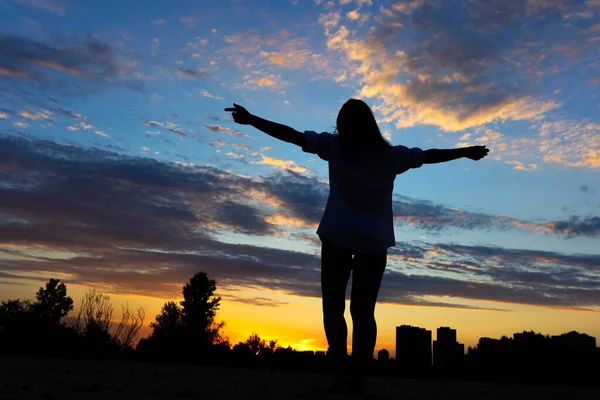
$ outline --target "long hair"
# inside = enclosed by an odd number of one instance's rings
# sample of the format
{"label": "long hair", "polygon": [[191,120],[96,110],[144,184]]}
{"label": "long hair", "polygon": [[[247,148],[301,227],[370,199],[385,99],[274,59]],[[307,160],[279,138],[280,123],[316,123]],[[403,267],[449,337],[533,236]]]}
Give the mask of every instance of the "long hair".
{"label": "long hair", "polygon": [[370,108],[364,101],[357,99],[349,99],[341,108],[337,117],[336,126],[336,134],[338,135],[343,152],[356,153],[362,148],[377,149],[384,149],[391,146],[389,142],[382,136],[374,116]]}

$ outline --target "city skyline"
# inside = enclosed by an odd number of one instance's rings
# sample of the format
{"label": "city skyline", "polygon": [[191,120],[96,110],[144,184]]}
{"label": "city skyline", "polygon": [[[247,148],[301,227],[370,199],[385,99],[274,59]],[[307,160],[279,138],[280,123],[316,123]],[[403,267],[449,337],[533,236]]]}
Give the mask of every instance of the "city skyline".
{"label": "city skyline", "polygon": [[[372,109],[383,134],[392,144],[427,149],[487,144],[491,154],[481,161],[461,160],[414,169],[396,178],[393,200],[396,247],[391,247],[376,309],[379,335],[376,347],[394,351],[396,324],[427,327],[453,326],[465,348],[476,344],[479,337],[499,337],[508,332],[535,330],[555,335],[574,330],[600,338],[600,248],[600,133],[599,2],[595,0],[468,0],[271,0],[256,2],[239,0],[156,2],[129,0],[0,0],[0,299],[28,298],[51,276],[67,283],[75,304],[92,286],[111,297],[115,305],[143,306],[147,316],[141,337],[166,300],[180,301],[181,287],[191,275],[202,270],[215,280],[222,305],[217,318],[226,322],[224,332],[235,344],[254,332],[301,350],[326,350],[320,291],[320,241],[315,233],[328,195],[327,163],[290,144],[275,140],[250,127],[236,125],[223,110],[235,102],[258,116],[304,130],[333,132],[339,107],[349,98],[362,98]],[[352,327],[348,301],[345,313],[351,339]]]}
{"label": "city skyline", "polygon": [[[456,360],[447,360],[452,358],[453,350],[458,350],[454,355],[460,354],[461,356],[467,354],[468,348],[465,348],[464,344],[458,342],[458,331],[448,326],[440,326],[435,330],[436,334],[435,340],[433,340],[432,331],[425,328],[407,325],[396,326],[396,336],[395,351],[392,352],[388,349],[377,346],[375,350],[375,354],[382,352],[387,353],[387,357],[397,359],[396,355],[398,352],[398,341],[406,340],[407,346],[411,348],[425,344],[430,353],[423,355],[425,358],[425,363],[431,362],[431,365],[436,365],[436,358],[439,358],[437,364],[446,367],[456,362]],[[559,334],[553,335],[541,332],[535,332],[535,334],[541,334],[555,341],[568,345],[577,344],[577,347],[590,347],[596,349],[600,349],[596,344],[596,337],[589,335],[584,332],[568,331]],[[484,336],[480,337],[477,344],[478,346],[482,341],[493,341],[502,340],[502,338],[519,339],[525,334],[534,332],[526,330],[525,331],[512,333],[510,338],[507,334],[497,338],[492,338]],[[407,362],[407,366],[419,365],[419,361],[415,363],[411,356],[414,357],[414,353],[409,355]],[[447,346],[441,346],[438,350],[438,357],[436,357],[436,342]],[[448,348],[448,345],[452,346],[456,345],[457,349]],[[425,334],[423,343],[423,337],[418,336]],[[406,336],[407,330],[411,332]],[[400,330],[405,329],[404,333]]]}

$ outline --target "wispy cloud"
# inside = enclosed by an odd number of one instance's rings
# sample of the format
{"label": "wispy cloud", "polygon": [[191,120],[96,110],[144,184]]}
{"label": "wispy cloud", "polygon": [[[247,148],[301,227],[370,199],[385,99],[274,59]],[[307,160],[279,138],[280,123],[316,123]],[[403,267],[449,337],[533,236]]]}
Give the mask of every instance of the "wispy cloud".
{"label": "wispy cloud", "polygon": [[160,127],[164,127],[164,124],[160,122],[156,121],[142,119],[142,123],[147,126],[152,127],[158,128]]}
{"label": "wispy cloud", "polygon": [[260,164],[269,165],[279,168],[292,171],[298,173],[303,173],[307,171],[307,168],[296,164],[296,163],[290,160],[284,160],[261,155],[262,159],[261,161],[256,162],[256,164]]}
{"label": "wispy cloud", "polygon": [[31,39],[7,35],[0,35],[0,40],[3,46],[3,55],[0,61],[0,69],[9,72],[12,77],[28,79],[45,80],[51,79],[49,73],[56,72],[96,81],[100,81],[117,76],[118,69],[113,56],[113,50],[108,44],[93,36],[89,36],[82,40],[72,40],[59,47],[54,47]]}
{"label": "wispy cloud", "polygon": [[228,135],[237,136],[248,137],[247,135],[243,134],[238,130],[220,126],[220,124],[208,124],[203,126],[204,129],[213,132],[222,133]]}
{"label": "wispy cloud", "polygon": [[24,5],[36,9],[58,14],[64,14],[67,8],[66,1],[62,0],[14,0],[19,4]]}
{"label": "wispy cloud", "polygon": [[539,147],[539,151],[544,155],[543,160],[549,163],[556,163],[574,167],[583,167],[600,168],[600,124],[591,122],[568,120],[548,122],[541,123],[537,126],[538,130],[537,143]]}
{"label": "wispy cloud", "polygon": [[57,96],[62,100],[79,98],[113,87],[124,88],[140,92],[144,90],[145,82],[136,75],[134,62],[125,61],[132,54],[123,54],[118,46],[111,45],[93,34],[80,39],[74,36],[43,30],[44,36],[36,36],[39,40],[12,35],[0,34],[0,41],[2,45],[2,56],[0,60],[0,85],[10,88],[15,98],[21,98],[24,103],[34,102],[40,105],[56,104]]}
{"label": "wispy cloud", "polygon": [[[563,27],[560,23],[563,13],[576,7],[572,2],[516,2],[477,0],[469,3],[413,1],[396,2],[392,7],[379,9],[378,24],[366,33],[339,23],[339,12],[324,13],[320,20],[325,29],[328,49],[340,52],[351,76],[359,82],[361,96],[377,99],[381,102],[380,112],[384,115],[383,122],[394,123],[399,128],[423,124],[435,125],[445,131],[454,131],[481,126],[496,121],[538,121],[560,106],[556,101],[545,99],[535,93],[540,80],[552,74],[539,74],[546,68],[571,62],[553,54],[540,53],[541,49],[534,47],[534,41],[553,24],[561,30],[545,37],[549,46],[570,43],[578,33]],[[515,29],[525,17],[538,18],[539,23],[528,25],[526,29]],[[588,45],[581,54],[592,51]]]}
{"label": "wispy cloud", "polygon": [[167,129],[168,131],[176,134],[180,136],[186,136],[187,134],[185,131],[178,127],[173,127],[175,128],[171,128]]}
{"label": "wispy cloud", "polygon": [[550,232],[557,233],[569,238],[580,236],[595,237],[600,237],[600,217],[594,216],[583,217],[573,216],[567,220],[561,221],[551,221],[544,224]]}
{"label": "wispy cloud", "polygon": [[289,304],[289,303],[277,301],[269,298],[263,297],[251,297],[249,298],[245,297],[237,296],[230,294],[224,293],[219,296],[228,302],[234,302],[246,304],[250,304],[255,306],[264,307],[278,307],[283,306]]}
{"label": "wispy cloud", "polygon": [[232,144],[232,147],[239,150],[245,150],[249,151],[250,149],[251,148],[247,145],[243,144],[234,144],[236,143]]}
{"label": "wispy cloud", "polygon": [[281,80],[281,76],[273,73],[264,73],[260,71],[253,71],[252,73],[248,74],[243,77],[244,83],[237,86],[240,88],[246,88],[255,89],[264,88],[279,89],[287,85],[285,82]]}
{"label": "wispy cloud", "polygon": [[33,120],[37,121],[38,120],[52,119],[52,111],[48,110],[44,110],[40,112],[25,110],[21,110],[18,115],[26,119]]}
{"label": "wispy cloud", "polygon": [[223,146],[225,146],[229,145],[229,143],[225,141],[216,139],[214,139],[210,141],[209,145],[217,148],[218,149]]}
{"label": "wispy cloud", "polygon": [[94,128],[95,127],[88,122],[87,117],[80,114],[76,113],[69,112],[65,110],[64,116],[69,116],[77,123],[66,126],[69,131],[86,131]]}
{"label": "wispy cloud", "polygon": [[94,130],[94,133],[102,137],[105,137],[106,138],[110,136],[103,131],[99,130]]}
{"label": "wispy cloud", "polygon": [[224,39],[229,45],[222,48],[219,52],[219,56],[227,60],[227,64],[231,64],[241,69],[246,70],[251,67],[253,71],[243,76],[244,83],[238,83],[236,87],[245,88],[262,89],[271,87],[277,89],[288,85],[287,81],[283,78],[285,70],[294,70],[298,73],[305,73],[313,79],[323,79],[338,72],[336,66],[337,62],[335,54],[319,52],[310,45],[308,40],[301,36],[293,35],[287,30],[282,30],[276,34],[266,35],[261,35],[252,30],[232,35],[225,35]]}
{"label": "wispy cloud", "polygon": [[176,72],[178,76],[186,78],[194,79],[205,78],[209,76],[209,74],[205,71],[203,71],[195,69],[187,69],[176,67],[172,67],[170,68]]}
{"label": "wispy cloud", "polygon": [[182,23],[187,26],[186,27],[190,28],[194,28],[196,25],[197,21],[195,17],[189,16],[185,16],[187,17],[182,17],[179,19],[181,23]]}
{"label": "wispy cloud", "polygon": [[[189,278],[190,272],[200,268],[216,279],[237,287],[250,287],[308,297],[320,297],[319,259],[316,255],[293,251],[220,242],[213,236],[222,230],[254,235],[276,235],[280,225],[314,225],[319,220],[327,194],[326,186],[312,178],[289,172],[269,175],[257,180],[209,167],[185,167],[153,160],[67,146],[39,140],[0,136],[0,170],[4,183],[0,189],[0,214],[13,216],[0,222],[0,252],[7,248],[24,256],[23,260],[0,258],[0,278],[10,275],[11,279],[31,279],[32,274],[50,270],[69,274],[68,283],[110,285],[110,292],[165,297],[175,296],[179,283]],[[597,256],[493,247],[414,242],[399,244],[390,251],[391,267],[387,270],[379,299],[385,303],[440,307],[481,308],[486,306],[465,306],[452,299],[502,302],[500,309],[510,309],[510,304],[526,304],[550,307],[584,308],[600,305],[600,281],[597,274],[600,261]],[[57,259],[43,253],[61,251],[70,256]],[[247,300],[270,306],[263,298]],[[32,244],[38,249],[36,254],[27,253]],[[430,301],[431,295],[446,301]],[[93,180],[79,179],[84,176],[94,176]],[[273,213],[272,208],[286,211]]]}
{"label": "wispy cloud", "polygon": [[84,121],[80,121],[78,124],[70,125],[67,128],[72,131],[76,131],[83,130],[83,131],[88,130],[93,128],[93,126],[89,124]]}
{"label": "wispy cloud", "polygon": [[198,89],[198,92],[201,96],[214,99],[217,100],[223,100],[223,98],[219,96],[216,96],[210,93],[206,90],[202,89]]}

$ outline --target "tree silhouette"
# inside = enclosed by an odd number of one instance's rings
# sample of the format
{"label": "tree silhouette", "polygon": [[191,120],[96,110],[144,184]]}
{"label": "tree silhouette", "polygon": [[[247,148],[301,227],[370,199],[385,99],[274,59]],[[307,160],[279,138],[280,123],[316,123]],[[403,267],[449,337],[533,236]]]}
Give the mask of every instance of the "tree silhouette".
{"label": "tree silhouette", "polygon": [[258,334],[254,333],[245,341],[245,342],[253,355],[255,356],[259,354],[264,351],[267,347],[265,340],[261,340]]}
{"label": "tree silhouette", "polygon": [[160,312],[150,326],[153,330],[151,335],[146,339],[141,340],[138,346],[138,350],[147,356],[156,353],[162,358],[199,361],[202,357],[217,358],[230,351],[230,344],[228,339],[220,334],[225,322],[216,323],[215,319],[221,298],[213,295],[216,289],[216,281],[208,278],[207,274],[203,272],[198,272],[182,288],[184,300],[178,304],[174,301],[170,301],[164,304]]}
{"label": "tree silhouette", "polygon": [[181,303],[182,309],[181,319],[187,333],[192,336],[196,343],[201,346],[216,344],[219,340],[219,330],[224,326],[223,322],[216,324],[214,319],[219,308],[221,298],[213,296],[216,289],[216,281],[208,278],[207,273],[201,272],[195,274],[183,288],[183,293],[184,299]]}
{"label": "tree silhouette", "polygon": [[44,287],[40,287],[33,302],[29,300],[13,300],[3,301],[0,305],[0,351],[15,354],[48,355],[65,354],[67,345],[74,346],[77,338],[75,332],[59,322],[73,309],[73,301],[67,294],[66,286],[57,279],[51,278]]}
{"label": "tree silhouette", "polygon": [[239,342],[239,343],[233,346],[232,351],[236,357],[244,359],[244,358],[248,358],[253,356],[253,352],[248,343],[244,342]]}
{"label": "tree silhouette", "polygon": [[91,356],[96,356],[107,355],[107,350],[116,351],[116,343],[113,339],[110,332],[112,325],[113,307],[109,296],[99,293],[94,287],[86,292],[81,300],[79,311],[76,317],[70,321],[70,325],[82,339],[82,350]]}
{"label": "tree silhouette", "polygon": [[130,310],[128,304],[124,304],[122,307],[122,317],[114,333],[114,337],[117,342],[123,349],[127,348],[131,348],[144,321],[145,317],[145,310],[141,307],[134,311]]}
{"label": "tree silhouette", "polygon": [[0,301],[0,321],[5,321],[5,319],[18,315],[28,310],[30,305],[28,300],[19,300],[21,299],[12,300]]}
{"label": "tree silhouette", "polygon": [[270,340],[267,345],[267,347],[263,350],[269,354],[273,354],[278,348],[280,348],[277,344],[277,340]]}
{"label": "tree silhouette", "polygon": [[155,339],[163,341],[176,340],[181,328],[183,327],[182,318],[182,311],[179,305],[173,301],[169,301],[164,304],[159,314],[156,316],[155,321],[150,323],[150,326],[153,330],[152,335]]}
{"label": "tree silhouette", "polygon": [[60,283],[60,280],[51,278],[45,287],[41,287],[36,294],[37,301],[32,306],[35,313],[42,319],[54,323],[59,323],[61,319],[65,317],[69,312],[73,310],[73,301],[71,297],[67,296],[67,289],[64,283]]}
{"label": "tree silhouette", "polygon": [[30,314],[31,302],[28,300],[22,300],[18,299],[14,300],[8,300],[0,302],[0,334],[4,333],[5,335],[16,330],[14,328],[18,328],[29,320]]}

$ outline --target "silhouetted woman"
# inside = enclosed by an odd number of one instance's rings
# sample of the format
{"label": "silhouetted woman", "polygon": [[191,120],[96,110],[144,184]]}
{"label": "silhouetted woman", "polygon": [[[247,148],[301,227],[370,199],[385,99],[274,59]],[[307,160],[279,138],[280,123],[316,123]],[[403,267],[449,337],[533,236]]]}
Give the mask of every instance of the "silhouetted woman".
{"label": "silhouetted woman", "polygon": [[[330,193],[317,233],[322,241],[321,262],[321,280],[324,326],[329,348],[328,356],[333,362],[334,381],[330,390],[339,391],[347,389],[356,393],[364,392],[367,368],[375,349],[377,330],[374,312],[379,289],[387,262],[387,249],[395,245],[392,206],[392,193],[396,176],[412,168],[418,168],[425,164],[444,162],[464,157],[479,160],[487,155],[488,150],[484,145],[445,150],[412,148],[390,145],[382,136],[369,106],[361,100],[350,99],[341,107],[337,119],[336,134],[297,131],[290,127],[259,118],[237,104],[224,110],[231,112],[235,122],[250,125],[278,139],[298,145],[305,152],[316,154],[329,164]],[[353,322],[352,353],[350,367],[347,362],[347,326],[344,316],[346,286],[353,271],[350,310]]]}

